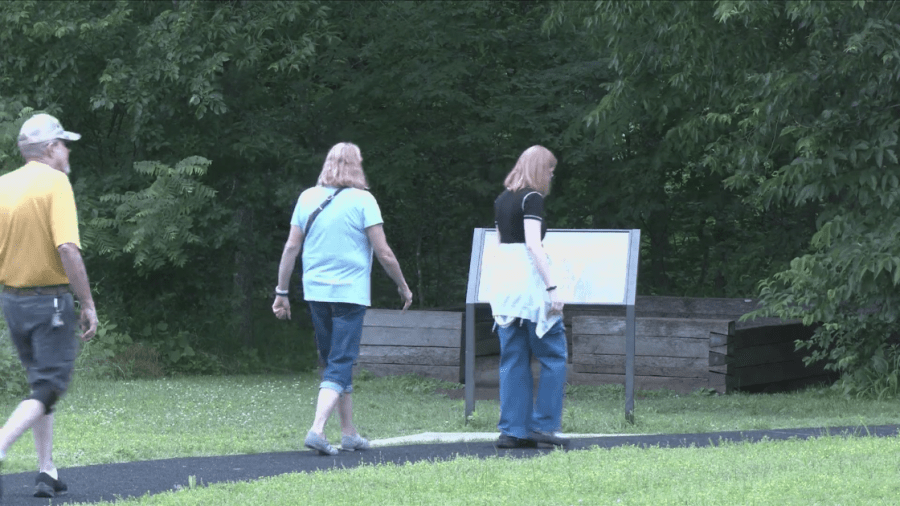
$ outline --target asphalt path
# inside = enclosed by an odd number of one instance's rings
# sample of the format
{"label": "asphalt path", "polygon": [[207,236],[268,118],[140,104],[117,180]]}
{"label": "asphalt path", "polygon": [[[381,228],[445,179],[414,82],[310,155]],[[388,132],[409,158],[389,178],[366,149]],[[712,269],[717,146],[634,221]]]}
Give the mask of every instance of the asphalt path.
{"label": "asphalt path", "polygon": [[[4,475],[2,504],[19,506],[109,501],[187,488],[192,475],[198,485],[249,480],[289,473],[305,473],[323,470],[352,468],[364,464],[404,463],[451,460],[459,456],[528,458],[554,451],[551,447],[535,449],[496,449],[493,444],[496,435],[446,434],[428,434],[406,439],[412,443],[398,444],[401,439],[374,441],[372,450],[361,452],[342,452],[336,456],[322,456],[307,450],[302,451],[205,457],[191,457],[67,468],[60,469],[60,478],[69,485],[69,494],[52,499],[33,498],[35,472]],[[869,427],[844,427],[740,431],[691,434],[639,435],[572,435],[569,451],[624,446],[675,448],[715,446],[724,442],[757,442],[765,440],[806,439],[825,436],[866,437],[895,437],[900,435],[900,424]],[[466,440],[473,437],[480,440]]]}

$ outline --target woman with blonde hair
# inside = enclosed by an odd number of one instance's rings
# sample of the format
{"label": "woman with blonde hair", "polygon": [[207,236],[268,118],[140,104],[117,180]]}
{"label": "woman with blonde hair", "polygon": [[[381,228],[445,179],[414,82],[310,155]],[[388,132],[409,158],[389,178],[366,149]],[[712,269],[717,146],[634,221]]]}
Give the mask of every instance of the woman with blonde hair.
{"label": "woman with blonde hair", "polygon": [[323,431],[332,411],[337,408],[341,425],[341,448],[348,451],[369,449],[369,442],[359,435],[353,423],[352,398],[352,366],[358,356],[364,315],[370,300],[370,286],[373,252],[387,273],[397,285],[404,311],[411,305],[412,295],[394,253],[386,241],[380,209],[375,199],[368,191],[359,148],[353,143],[338,143],[328,153],[316,186],[301,193],[292,216],[290,232],[280,260],[273,312],[280,319],[291,319],[288,286],[297,255],[302,251],[302,278],[304,297],[309,304],[320,361],[324,366],[314,421],[304,441],[305,446],[324,455],[336,455],[339,451],[330,444]]}
{"label": "woman with blonde hair", "polygon": [[[501,448],[535,447],[539,444],[568,446],[568,440],[560,437],[562,404],[566,379],[567,343],[562,318],[563,302],[559,299],[549,260],[542,243],[546,230],[544,202],[550,191],[551,183],[557,160],[547,148],[537,145],[524,151],[504,181],[505,189],[495,201],[495,224],[499,241],[496,255],[489,265],[488,295],[501,346],[499,377],[501,414],[498,426],[502,434],[495,445]],[[530,363],[532,355],[540,362],[541,369],[536,399],[533,395],[533,380]]]}

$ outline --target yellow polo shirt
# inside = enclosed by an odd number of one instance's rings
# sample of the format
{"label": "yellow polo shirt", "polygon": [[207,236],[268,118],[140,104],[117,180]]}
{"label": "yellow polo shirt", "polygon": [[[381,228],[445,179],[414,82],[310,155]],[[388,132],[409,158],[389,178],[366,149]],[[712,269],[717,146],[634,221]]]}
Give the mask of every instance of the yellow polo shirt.
{"label": "yellow polo shirt", "polygon": [[73,190],[67,175],[45,164],[33,161],[16,170],[0,177],[0,284],[5,286],[22,287],[60,285],[69,283],[60,258],[57,247],[65,243],[72,243],[81,248]]}

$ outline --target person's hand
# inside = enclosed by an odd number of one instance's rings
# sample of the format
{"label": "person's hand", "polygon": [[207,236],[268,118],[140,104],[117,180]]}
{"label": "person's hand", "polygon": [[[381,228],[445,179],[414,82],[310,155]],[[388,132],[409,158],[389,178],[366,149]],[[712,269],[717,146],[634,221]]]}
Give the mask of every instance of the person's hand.
{"label": "person's hand", "polygon": [[287,296],[276,296],[272,308],[274,314],[277,318],[282,320],[287,319],[291,319],[291,311],[290,304],[289,300]]}
{"label": "person's hand", "polygon": [[82,332],[81,340],[86,342],[93,338],[98,329],[99,323],[95,308],[82,308],[80,312],[80,325]]}
{"label": "person's hand", "polygon": [[564,304],[557,294],[558,290],[554,289],[549,292],[550,303],[550,307],[548,312],[548,316],[558,315],[562,315],[564,306]]}
{"label": "person's hand", "polygon": [[402,310],[404,312],[411,306],[413,299],[413,294],[407,285],[402,286],[398,287],[398,291],[404,304]]}

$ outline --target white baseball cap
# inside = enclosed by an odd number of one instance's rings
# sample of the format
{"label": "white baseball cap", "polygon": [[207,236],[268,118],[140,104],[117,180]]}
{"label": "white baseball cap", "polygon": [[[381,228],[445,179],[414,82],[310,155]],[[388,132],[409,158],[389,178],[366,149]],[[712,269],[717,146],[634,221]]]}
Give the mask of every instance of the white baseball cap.
{"label": "white baseball cap", "polygon": [[81,135],[77,133],[65,131],[62,127],[58,119],[48,114],[41,113],[33,116],[24,122],[20,130],[18,138],[18,143],[20,146],[45,142],[57,139],[76,141],[80,139]]}

